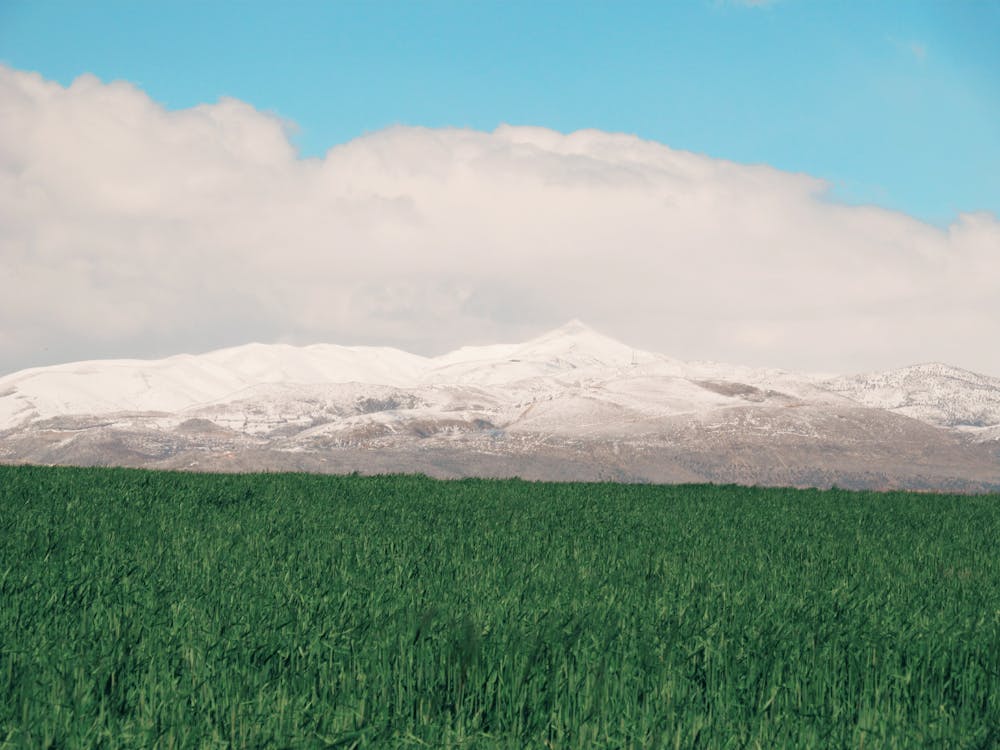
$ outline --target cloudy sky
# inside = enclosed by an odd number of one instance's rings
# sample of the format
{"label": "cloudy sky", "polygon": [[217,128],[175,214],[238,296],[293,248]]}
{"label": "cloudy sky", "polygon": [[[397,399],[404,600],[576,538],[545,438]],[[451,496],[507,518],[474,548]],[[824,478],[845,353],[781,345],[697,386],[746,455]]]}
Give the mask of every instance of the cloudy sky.
{"label": "cloudy sky", "polygon": [[1000,4],[952,2],[849,3],[700,1],[665,3],[65,3],[10,0],[0,5],[0,372],[76,359],[195,352],[253,341],[392,345],[431,355],[461,344],[521,340],[576,317],[632,345],[681,357],[847,373],[939,360],[1000,376],[1000,15]]}

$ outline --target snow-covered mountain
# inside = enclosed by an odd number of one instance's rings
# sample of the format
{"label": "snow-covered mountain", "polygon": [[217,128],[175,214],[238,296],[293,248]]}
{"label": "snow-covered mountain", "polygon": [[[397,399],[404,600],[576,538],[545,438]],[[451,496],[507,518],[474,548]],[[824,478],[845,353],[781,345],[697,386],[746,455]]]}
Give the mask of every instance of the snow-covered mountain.
{"label": "snow-covered mountain", "polygon": [[528,477],[673,481],[731,481],[778,484],[1000,488],[1000,380],[940,365],[921,365],[883,373],[839,378],[711,363],[688,363],[632,348],[575,322],[521,344],[464,347],[439,357],[423,357],[390,348],[252,344],[199,355],[180,355],[160,360],[91,361],[27,370],[0,378],[0,460],[57,463],[101,463],[207,469],[302,468],[313,470],[418,471],[445,475],[514,474]]}
{"label": "snow-covered mountain", "polygon": [[936,426],[966,429],[971,432],[987,431],[1000,425],[1000,378],[991,377],[939,363],[929,363],[916,365],[886,372],[865,374],[839,378],[828,383],[831,389],[870,407],[890,410]]}

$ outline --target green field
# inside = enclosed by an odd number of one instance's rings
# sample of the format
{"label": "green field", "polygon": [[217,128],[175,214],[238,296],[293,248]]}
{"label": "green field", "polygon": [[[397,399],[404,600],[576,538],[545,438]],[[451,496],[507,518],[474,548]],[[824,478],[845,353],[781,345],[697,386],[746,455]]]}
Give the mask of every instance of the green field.
{"label": "green field", "polygon": [[442,482],[420,477],[337,477],[285,474],[220,476],[121,470],[0,467],[0,747],[169,747],[768,748],[997,747],[1000,739],[1000,497],[688,486],[673,487],[476,480]]}

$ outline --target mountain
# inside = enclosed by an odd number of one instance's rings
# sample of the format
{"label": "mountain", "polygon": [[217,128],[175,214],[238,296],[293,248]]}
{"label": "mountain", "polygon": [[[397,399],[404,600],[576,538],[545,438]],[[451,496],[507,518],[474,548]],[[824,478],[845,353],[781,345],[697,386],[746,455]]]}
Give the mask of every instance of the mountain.
{"label": "mountain", "polygon": [[870,407],[890,410],[936,426],[966,429],[972,432],[986,432],[1000,424],[1000,378],[989,377],[939,363],[917,365],[887,372],[866,374],[839,378],[830,382],[830,388]]}
{"label": "mountain", "polygon": [[575,321],[522,344],[469,346],[434,358],[382,347],[248,345],[197,355],[180,355],[160,360],[89,361],[27,370],[0,378],[0,461],[70,464],[105,464],[205,470],[285,470],[386,472],[419,471],[440,476],[521,476],[526,478],[766,484],[978,491],[1000,489],[1000,380],[935,363],[864,375],[832,377],[704,362],[682,362],[660,354],[636,350]]}

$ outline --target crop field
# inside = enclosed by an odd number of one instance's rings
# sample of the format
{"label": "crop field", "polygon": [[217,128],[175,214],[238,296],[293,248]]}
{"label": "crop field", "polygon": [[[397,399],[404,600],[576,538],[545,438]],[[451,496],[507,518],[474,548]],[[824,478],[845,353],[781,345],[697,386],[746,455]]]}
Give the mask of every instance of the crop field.
{"label": "crop field", "polygon": [[821,748],[992,748],[1000,742],[1000,497],[716,487],[532,483],[494,480],[436,481],[421,477],[337,477],[294,474],[204,475],[127,470],[0,467],[0,748],[108,747]]}

